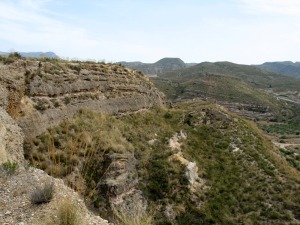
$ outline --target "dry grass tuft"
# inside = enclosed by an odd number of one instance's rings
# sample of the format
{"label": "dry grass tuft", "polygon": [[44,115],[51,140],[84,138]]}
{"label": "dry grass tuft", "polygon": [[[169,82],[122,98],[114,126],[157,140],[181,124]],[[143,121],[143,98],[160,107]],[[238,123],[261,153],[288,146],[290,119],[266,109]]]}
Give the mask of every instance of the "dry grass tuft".
{"label": "dry grass tuft", "polygon": [[60,204],[57,214],[57,220],[58,220],[56,224],[61,225],[78,225],[82,224],[81,222],[81,218],[79,213],[78,208],[74,203],[67,199],[64,199]]}
{"label": "dry grass tuft", "polygon": [[122,225],[152,225],[154,224],[153,217],[151,213],[147,214],[142,213],[139,211],[137,211],[137,213],[133,215],[130,214],[130,215],[123,210],[119,210],[113,209],[114,216],[115,215],[118,219],[118,220],[117,224]]}

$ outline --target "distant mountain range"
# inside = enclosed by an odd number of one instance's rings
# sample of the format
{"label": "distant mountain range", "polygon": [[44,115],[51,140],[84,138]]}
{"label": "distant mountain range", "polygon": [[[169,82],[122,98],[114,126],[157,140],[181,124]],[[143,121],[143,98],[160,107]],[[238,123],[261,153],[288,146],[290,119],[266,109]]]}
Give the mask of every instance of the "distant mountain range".
{"label": "distant mountain range", "polygon": [[[17,52],[20,53],[22,57],[26,57],[39,58],[45,57],[50,58],[58,58],[58,54],[57,56],[54,52]],[[0,55],[5,56],[9,55],[11,53],[9,52],[0,52]]]}
{"label": "distant mountain range", "polygon": [[[190,98],[200,96],[212,96],[218,99],[229,100],[238,96],[239,100],[244,100],[244,102],[249,102],[254,95],[248,93],[252,92],[253,88],[258,89],[267,89],[271,88],[278,91],[287,90],[299,90],[300,85],[300,81],[294,78],[282,75],[252,66],[239,64],[235,64],[230,62],[218,62],[214,63],[208,62],[204,62],[194,66],[177,70],[166,72],[159,74],[158,78],[153,81],[161,86],[159,87],[166,86],[161,89],[172,98]],[[173,88],[165,83],[169,81],[176,85]],[[244,99],[241,97],[245,95]],[[248,92],[243,94],[242,92]]]}
{"label": "distant mountain range", "polygon": [[[147,75],[156,75],[168,72],[191,67],[196,65],[199,63],[186,63],[179,58],[164,58],[154,63],[144,63],[139,61],[133,62],[128,62],[124,61],[118,62],[126,67],[136,69],[142,72]],[[300,78],[300,62],[296,62],[294,63],[290,61],[286,61],[282,62],[267,62],[260,65],[251,65],[251,67],[255,67],[271,72],[284,75],[293,77]]]}
{"label": "distant mountain range", "polygon": [[154,63],[131,62],[124,62],[126,61],[118,62],[126,67],[127,67],[139,70],[140,71],[147,75],[155,75],[169,71],[171,71],[190,67],[195,65],[198,63],[186,63],[179,58],[164,58]]}
{"label": "distant mountain range", "polygon": [[257,67],[273,72],[289,76],[300,78],[300,62],[296,62],[294,63],[290,61],[285,61],[281,62],[267,62],[260,65],[254,65]]}
{"label": "distant mountain range", "polygon": [[[199,98],[204,99],[211,98],[216,100],[221,104],[229,104],[237,110],[240,110],[238,105],[243,104],[253,107],[255,112],[256,107],[264,107],[279,117],[285,116],[291,114],[293,116],[295,111],[292,107],[283,113],[280,110],[287,101],[300,103],[298,95],[300,92],[300,79],[268,71],[255,66],[236,64],[229,62],[203,62],[191,67],[171,71],[162,73],[156,77],[150,78],[161,91],[165,93],[168,99],[178,101]],[[286,99],[281,102],[280,99]],[[268,117],[270,115],[264,114]],[[272,116],[268,118],[274,118]]]}

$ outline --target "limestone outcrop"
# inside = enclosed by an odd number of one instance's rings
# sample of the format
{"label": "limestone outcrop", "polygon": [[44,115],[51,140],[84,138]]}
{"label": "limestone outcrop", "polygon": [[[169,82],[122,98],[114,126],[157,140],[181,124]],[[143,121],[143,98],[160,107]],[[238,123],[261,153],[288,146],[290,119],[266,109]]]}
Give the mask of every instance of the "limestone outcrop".
{"label": "limestone outcrop", "polygon": [[135,218],[145,216],[147,208],[147,203],[146,199],[142,196],[142,191],[138,189],[138,177],[137,172],[135,167],[137,161],[132,153],[113,153],[105,156],[105,161],[107,165],[107,168],[105,173],[97,185],[98,192],[100,197],[104,199],[108,200],[108,207],[118,211],[128,218]]}

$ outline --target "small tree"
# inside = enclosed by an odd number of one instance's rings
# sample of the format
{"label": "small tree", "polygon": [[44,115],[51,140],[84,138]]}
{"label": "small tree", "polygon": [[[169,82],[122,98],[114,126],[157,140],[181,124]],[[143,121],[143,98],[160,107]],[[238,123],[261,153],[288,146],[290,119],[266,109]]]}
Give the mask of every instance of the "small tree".
{"label": "small tree", "polygon": [[13,58],[21,59],[22,57],[20,53],[16,52],[13,52],[9,54],[8,57]]}
{"label": "small tree", "polygon": [[13,53],[10,53],[7,57],[4,62],[4,64],[10,64],[14,62],[18,59],[21,59],[22,57],[20,53],[16,52],[11,52]]}

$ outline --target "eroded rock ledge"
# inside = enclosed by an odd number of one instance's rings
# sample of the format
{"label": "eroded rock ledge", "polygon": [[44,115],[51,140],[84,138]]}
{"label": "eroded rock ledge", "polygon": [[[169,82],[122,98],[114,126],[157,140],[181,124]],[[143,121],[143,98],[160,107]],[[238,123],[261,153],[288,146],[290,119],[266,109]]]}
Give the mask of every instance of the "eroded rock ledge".
{"label": "eroded rock ledge", "polygon": [[108,207],[112,209],[120,212],[128,218],[132,218],[141,217],[146,214],[147,206],[147,202],[143,195],[141,190],[138,189],[138,177],[137,172],[135,167],[137,161],[132,153],[127,152],[122,154],[118,153],[108,154],[105,157],[105,161],[107,165],[106,172],[97,185],[98,192],[100,197],[107,201]]}

